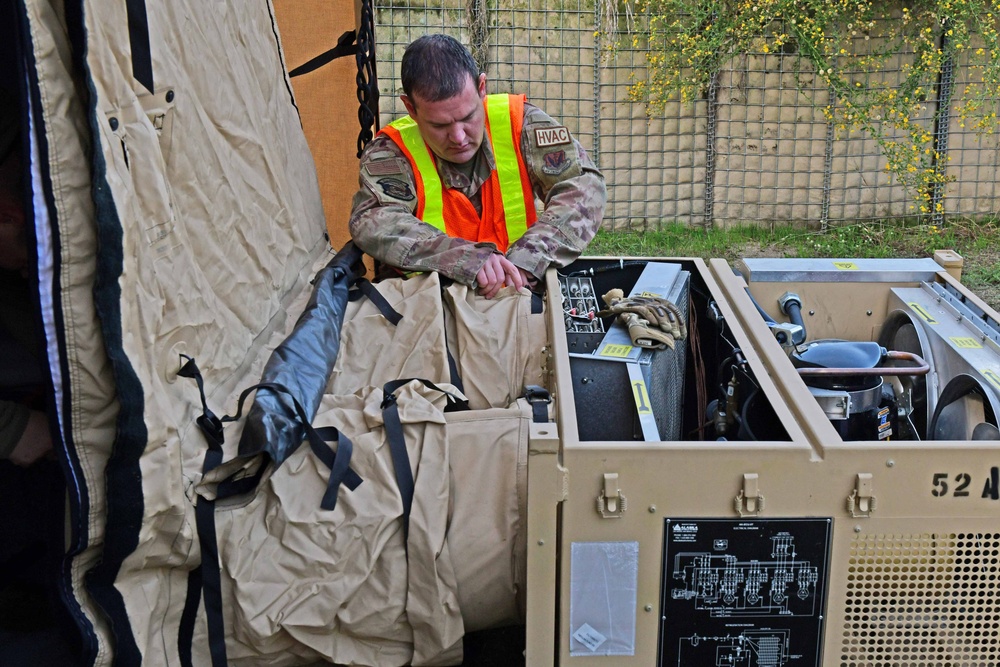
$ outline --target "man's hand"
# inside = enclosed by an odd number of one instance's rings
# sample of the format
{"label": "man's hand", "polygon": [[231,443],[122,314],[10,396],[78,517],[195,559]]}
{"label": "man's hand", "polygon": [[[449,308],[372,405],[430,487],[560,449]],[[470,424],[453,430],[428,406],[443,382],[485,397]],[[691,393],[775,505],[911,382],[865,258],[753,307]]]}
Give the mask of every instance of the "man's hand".
{"label": "man's hand", "polygon": [[493,298],[504,285],[511,285],[518,289],[524,287],[526,283],[520,269],[514,265],[501,254],[493,253],[478,272],[476,278],[480,294],[486,298]]}
{"label": "man's hand", "polygon": [[538,283],[538,279],[532,274],[519,267],[517,267],[525,286],[530,290],[533,290]]}

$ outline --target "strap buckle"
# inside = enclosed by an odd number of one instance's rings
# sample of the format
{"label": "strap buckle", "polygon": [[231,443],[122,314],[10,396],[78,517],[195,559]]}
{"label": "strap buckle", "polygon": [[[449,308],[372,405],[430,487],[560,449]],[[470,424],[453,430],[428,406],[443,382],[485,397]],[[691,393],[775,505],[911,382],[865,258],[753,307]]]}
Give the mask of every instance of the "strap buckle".
{"label": "strap buckle", "polygon": [[540,403],[551,404],[552,400],[548,390],[538,385],[529,385],[525,387],[524,398],[531,404]]}
{"label": "strap buckle", "polygon": [[548,421],[548,410],[547,405],[551,404],[552,400],[548,391],[544,388],[538,385],[529,385],[525,387],[524,397],[532,408],[532,417],[534,422],[539,423],[544,423]]}

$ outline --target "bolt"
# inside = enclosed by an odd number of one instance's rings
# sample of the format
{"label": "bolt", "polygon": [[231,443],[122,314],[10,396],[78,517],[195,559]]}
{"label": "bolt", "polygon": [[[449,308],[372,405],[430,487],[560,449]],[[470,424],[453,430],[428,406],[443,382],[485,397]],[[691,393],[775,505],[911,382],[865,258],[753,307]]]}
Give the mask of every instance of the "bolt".
{"label": "bolt", "polygon": [[862,529],[860,525],[856,525],[854,528],[854,532],[856,533],[860,533]]}
{"label": "bolt", "polygon": [[807,313],[811,316],[814,316],[815,314],[815,310],[811,310]]}
{"label": "bolt", "polygon": [[544,546],[545,543],[543,539],[539,539],[537,543],[538,543],[539,546]]}
{"label": "bolt", "polygon": [[657,509],[655,505],[650,505],[648,509],[649,513],[656,513]]}
{"label": "bolt", "polygon": [[874,311],[868,310],[866,312],[867,316],[872,316],[873,312]]}
{"label": "bolt", "polygon": [[886,466],[890,468],[894,467],[895,463],[894,460],[890,459],[886,461]]}
{"label": "bolt", "polygon": [[652,605],[648,604],[646,604],[644,608],[646,612],[651,612],[653,608]]}

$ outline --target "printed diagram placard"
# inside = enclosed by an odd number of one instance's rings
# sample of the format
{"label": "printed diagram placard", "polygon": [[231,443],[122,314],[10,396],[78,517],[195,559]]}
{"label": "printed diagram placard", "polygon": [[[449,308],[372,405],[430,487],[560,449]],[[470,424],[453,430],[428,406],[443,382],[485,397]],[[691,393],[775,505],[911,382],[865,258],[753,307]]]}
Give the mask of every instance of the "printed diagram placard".
{"label": "printed diagram placard", "polygon": [[665,667],[700,665],[735,667],[819,667],[821,658],[821,643],[831,527],[831,519],[743,519],[665,519],[658,665]]}

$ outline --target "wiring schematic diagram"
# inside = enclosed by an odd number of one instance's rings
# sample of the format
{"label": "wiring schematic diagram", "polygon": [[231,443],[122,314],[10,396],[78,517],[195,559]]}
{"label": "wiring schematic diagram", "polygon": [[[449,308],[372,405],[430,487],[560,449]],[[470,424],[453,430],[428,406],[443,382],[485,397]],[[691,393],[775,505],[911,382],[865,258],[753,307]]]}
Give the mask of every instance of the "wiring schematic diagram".
{"label": "wiring schematic diagram", "polygon": [[702,665],[720,667],[800,667],[818,665],[830,535],[829,519],[726,520],[718,519],[666,519],[665,526],[661,604],[660,665]]}

